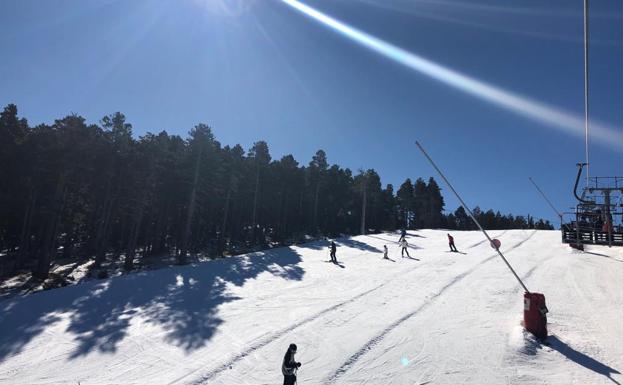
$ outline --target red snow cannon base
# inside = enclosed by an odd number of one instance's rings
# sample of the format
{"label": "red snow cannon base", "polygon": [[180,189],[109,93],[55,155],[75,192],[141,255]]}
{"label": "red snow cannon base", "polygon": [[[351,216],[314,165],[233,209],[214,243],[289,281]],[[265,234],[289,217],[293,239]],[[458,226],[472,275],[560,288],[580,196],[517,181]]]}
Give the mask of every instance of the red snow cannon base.
{"label": "red snow cannon base", "polygon": [[543,340],[547,338],[547,315],[548,310],[546,306],[544,295],[539,293],[524,293],[524,325],[527,330],[540,340]]}

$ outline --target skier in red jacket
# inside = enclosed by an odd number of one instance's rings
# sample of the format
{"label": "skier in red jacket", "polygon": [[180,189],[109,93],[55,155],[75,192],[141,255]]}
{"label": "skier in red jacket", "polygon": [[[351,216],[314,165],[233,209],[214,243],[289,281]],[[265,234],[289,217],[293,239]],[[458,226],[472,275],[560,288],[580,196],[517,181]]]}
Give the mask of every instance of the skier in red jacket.
{"label": "skier in red jacket", "polygon": [[449,243],[450,251],[453,252],[458,252],[458,251],[454,243],[454,238],[448,233],[447,235]]}

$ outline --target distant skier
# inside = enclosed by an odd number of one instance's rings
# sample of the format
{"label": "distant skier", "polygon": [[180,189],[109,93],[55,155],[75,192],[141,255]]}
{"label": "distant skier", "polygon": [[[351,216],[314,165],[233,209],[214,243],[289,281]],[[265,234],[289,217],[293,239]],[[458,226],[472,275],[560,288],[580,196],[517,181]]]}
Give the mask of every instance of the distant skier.
{"label": "distant skier", "polygon": [[458,252],[458,251],[454,243],[454,239],[449,233],[447,234],[450,250],[452,252]]}
{"label": "distant skier", "polygon": [[383,246],[384,250],[384,257],[382,258],[386,259],[389,259],[388,254],[388,250],[387,245],[385,245]]}
{"label": "distant skier", "polygon": [[401,253],[402,258],[404,258],[404,257],[405,252],[410,259],[410,256],[408,252],[408,244],[406,240],[406,239],[403,238],[401,242],[400,241]]}
{"label": "distant skier", "polygon": [[336,245],[334,241],[331,241],[330,248],[330,252],[331,262],[336,263],[338,263],[336,256]]}
{"label": "distant skier", "polygon": [[399,242],[403,241],[404,239],[405,241],[406,235],[406,229],[403,228],[401,231],[401,235],[398,241]]}
{"label": "distant skier", "polygon": [[294,356],[296,354],[297,348],[296,344],[292,343],[289,347],[284,357],[282,365],[282,373],[284,376],[284,380],[283,385],[293,385],[297,382],[296,374],[297,370],[301,365],[301,363],[295,361]]}

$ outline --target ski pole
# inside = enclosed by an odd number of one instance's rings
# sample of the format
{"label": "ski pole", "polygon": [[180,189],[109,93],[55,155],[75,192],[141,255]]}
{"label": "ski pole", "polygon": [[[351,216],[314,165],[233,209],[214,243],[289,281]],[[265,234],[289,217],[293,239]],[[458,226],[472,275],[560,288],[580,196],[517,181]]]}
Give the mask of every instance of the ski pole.
{"label": "ski pole", "polygon": [[460,202],[462,206],[467,212],[472,219],[485,236],[491,245],[495,246],[495,248],[498,254],[502,259],[520,284],[522,286],[526,293],[531,293],[530,292],[516,273],[512,267],[497,246],[494,244],[492,239],[480,224],[473,214],[471,210],[467,206],[456,190],[444,175],[418,141],[416,141],[416,144],[419,149],[428,160],[433,167],[448,186]]}

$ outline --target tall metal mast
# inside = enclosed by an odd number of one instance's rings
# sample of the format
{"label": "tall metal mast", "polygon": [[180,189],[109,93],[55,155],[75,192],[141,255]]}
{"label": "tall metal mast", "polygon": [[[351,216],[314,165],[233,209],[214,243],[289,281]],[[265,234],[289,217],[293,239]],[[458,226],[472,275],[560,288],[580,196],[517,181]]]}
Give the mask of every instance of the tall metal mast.
{"label": "tall metal mast", "polygon": [[562,222],[563,214],[555,208],[555,207],[545,194],[531,177],[529,177],[529,179],[538,191],[546,201],[552,209],[555,212]]}
{"label": "tall metal mast", "polygon": [[499,246],[495,246],[492,239],[487,232],[481,225],[472,212],[452,185],[418,141],[416,141],[416,145],[432,166],[448,186],[457,198],[461,204],[464,209],[484,235],[489,242],[495,249],[498,254],[506,265],[510,270],[519,283],[523,288],[526,293],[530,293],[530,292],[508,261],[501,251],[499,250]]}
{"label": "tall metal mast", "polygon": [[589,53],[588,48],[589,31],[588,18],[589,11],[588,0],[584,0],[584,98],[585,132],[585,145],[586,167],[586,186],[589,186],[589,111],[589,102],[588,98],[589,90],[589,80],[588,76],[589,70],[589,64],[588,57]]}

